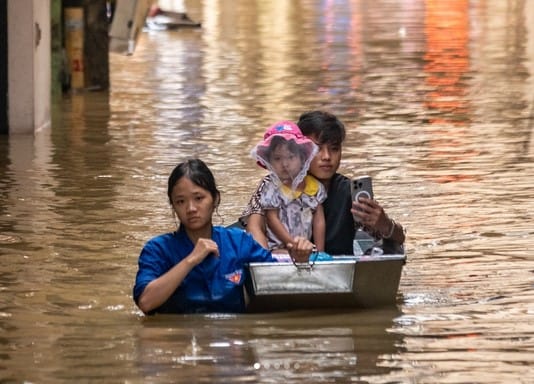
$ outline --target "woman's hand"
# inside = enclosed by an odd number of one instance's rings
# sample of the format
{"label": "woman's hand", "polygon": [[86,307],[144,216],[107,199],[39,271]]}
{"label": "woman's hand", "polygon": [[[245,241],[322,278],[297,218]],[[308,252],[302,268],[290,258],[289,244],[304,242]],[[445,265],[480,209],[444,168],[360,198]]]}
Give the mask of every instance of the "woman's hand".
{"label": "woman's hand", "polygon": [[197,265],[201,263],[208,255],[212,253],[218,257],[219,255],[218,245],[213,240],[205,238],[199,238],[196,243],[194,248],[188,258],[192,264]]}
{"label": "woman's hand", "polygon": [[297,236],[291,242],[286,244],[287,249],[292,259],[296,262],[308,262],[310,256],[314,248],[314,244],[306,238]]}

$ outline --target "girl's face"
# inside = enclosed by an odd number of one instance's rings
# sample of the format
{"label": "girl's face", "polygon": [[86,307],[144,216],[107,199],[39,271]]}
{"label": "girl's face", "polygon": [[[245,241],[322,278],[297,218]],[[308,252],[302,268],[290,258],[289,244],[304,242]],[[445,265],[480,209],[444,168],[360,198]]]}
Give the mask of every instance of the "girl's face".
{"label": "girl's face", "polygon": [[272,168],[283,184],[291,186],[293,181],[302,169],[302,163],[301,158],[298,153],[293,152],[289,149],[287,144],[279,144],[272,152],[270,158],[270,163]]}
{"label": "girl's face", "polygon": [[188,177],[181,177],[173,187],[171,197],[172,206],[176,213],[182,225],[184,225],[186,230],[196,231],[210,228],[212,224],[212,217],[216,204],[212,196],[209,191],[195,184]]}

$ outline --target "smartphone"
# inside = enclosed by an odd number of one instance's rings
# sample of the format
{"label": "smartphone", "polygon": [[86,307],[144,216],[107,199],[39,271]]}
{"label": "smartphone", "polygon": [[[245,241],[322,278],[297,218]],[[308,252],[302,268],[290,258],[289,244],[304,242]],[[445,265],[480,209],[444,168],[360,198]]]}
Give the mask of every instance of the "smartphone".
{"label": "smartphone", "polygon": [[[351,195],[353,201],[358,201],[359,198],[362,197],[373,199],[372,178],[369,176],[362,176],[357,178],[356,178],[351,181]],[[358,218],[353,215],[355,221],[359,222]]]}

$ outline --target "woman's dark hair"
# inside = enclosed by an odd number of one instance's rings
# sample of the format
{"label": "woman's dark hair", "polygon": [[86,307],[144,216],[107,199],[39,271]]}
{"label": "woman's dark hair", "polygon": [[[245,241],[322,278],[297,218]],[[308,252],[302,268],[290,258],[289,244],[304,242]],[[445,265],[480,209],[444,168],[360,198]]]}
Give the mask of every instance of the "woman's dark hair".
{"label": "woman's dark hair", "polygon": [[177,165],[169,176],[168,183],[168,195],[169,201],[172,206],[172,191],[177,182],[183,177],[186,177],[193,182],[193,183],[206,190],[210,193],[216,205],[219,203],[220,197],[220,193],[216,185],[215,179],[211,171],[203,161],[199,159],[190,159]]}
{"label": "woman's dark hair", "polygon": [[328,112],[318,110],[302,113],[297,123],[302,132],[306,136],[313,136],[318,140],[318,144],[323,144],[327,143],[341,145],[345,139],[346,133],[344,124],[334,115]]}

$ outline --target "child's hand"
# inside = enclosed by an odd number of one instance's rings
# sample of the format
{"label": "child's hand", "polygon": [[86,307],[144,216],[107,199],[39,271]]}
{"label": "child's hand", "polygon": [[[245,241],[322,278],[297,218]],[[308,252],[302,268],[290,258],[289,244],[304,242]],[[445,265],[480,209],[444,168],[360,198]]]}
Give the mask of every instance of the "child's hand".
{"label": "child's hand", "polygon": [[295,262],[308,262],[311,254],[314,248],[314,244],[307,239],[302,237],[296,236],[293,241],[289,243],[288,242],[286,246],[290,255]]}

